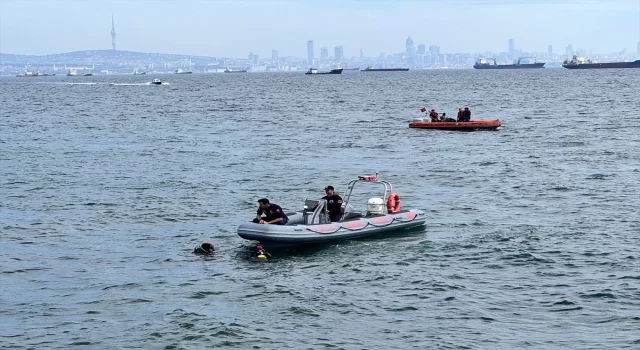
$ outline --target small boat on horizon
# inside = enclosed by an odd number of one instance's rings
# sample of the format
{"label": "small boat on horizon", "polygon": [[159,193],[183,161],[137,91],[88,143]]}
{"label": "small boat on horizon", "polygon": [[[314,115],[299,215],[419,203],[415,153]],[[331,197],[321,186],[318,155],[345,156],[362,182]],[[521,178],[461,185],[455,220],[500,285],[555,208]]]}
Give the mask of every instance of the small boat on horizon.
{"label": "small boat on horizon", "polygon": [[343,70],[342,68],[334,69],[333,69],[328,72],[320,72],[316,69],[315,68],[311,68],[304,74],[309,75],[330,74],[341,74]]}
{"label": "small boat on horizon", "polygon": [[596,69],[619,68],[640,68],[640,60],[629,62],[614,62],[598,63],[580,56],[574,55],[571,60],[565,60],[561,66],[568,69]]}
{"label": "small boat on horizon", "polygon": [[74,69],[72,69],[67,72],[67,76],[91,76],[94,74],[90,73],[76,73],[78,72]]}

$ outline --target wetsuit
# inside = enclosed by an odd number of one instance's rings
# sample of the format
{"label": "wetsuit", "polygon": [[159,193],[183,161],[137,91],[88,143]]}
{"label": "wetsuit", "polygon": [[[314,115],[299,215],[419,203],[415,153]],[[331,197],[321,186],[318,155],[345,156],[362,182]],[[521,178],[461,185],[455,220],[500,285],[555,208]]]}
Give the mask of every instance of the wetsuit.
{"label": "wetsuit", "polygon": [[208,243],[204,243],[200,245],[199,245],[194,248],[194,253],[197,254],[213,254],[213,253],[215,250],[214,246],[212,244]]}
{"label": "wetsuit", "polygon": [[330,196],[325,196],[321,198],[327,201],[327,208],[329,212],[330,218],[332,222],[341,220],[342,215],[341,208],[343,201],[339,195],[334,194]]}
{"label": "wetsuit", "polygon": [[[281,218],[281,220],[273,224],[285,225],[288,221],[288,217],[284,213],[281,207],[278,205],[270,203],[268,208],[263,210],[262,208],[258,208],[257,215],[261,216],[263,213],[267,216],[263,220],[269,222],[277,218]],[[258,221],[254,218],[254,222]]]}

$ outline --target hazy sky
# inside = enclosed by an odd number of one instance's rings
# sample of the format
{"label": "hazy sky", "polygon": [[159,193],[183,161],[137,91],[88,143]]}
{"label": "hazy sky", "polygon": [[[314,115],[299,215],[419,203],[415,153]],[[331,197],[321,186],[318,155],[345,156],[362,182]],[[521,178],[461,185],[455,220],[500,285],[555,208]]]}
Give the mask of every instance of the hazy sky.
{"label": "hazy sky", "polygon": [[358,56],[361,47],[367,57],[404,51],[405,41],[410,35],[415,44],[439,45],[442,53],[461,52],[507,51],[509,38],[515,39],[515,47],[526,51],[545,52],[550,43],[556,53],[563,53],[567,44],[572,44],[574,48],[597,53],[617,52],[624,48],[633,53],[640,38],[640,0],[329,0],[111,0],[0,0],[0,52],[38,55],[92,49],[111,49],[111,14],[115,19],[117,49],[135,51],[231,57],[247,57],[250,51],[269,58],[273,49],[279,50],[280,56],[306,57],[306,40],[314,40],[317,57],[321,47],[328,47],[331,56],[335,45],[343,45],[345,56]]}

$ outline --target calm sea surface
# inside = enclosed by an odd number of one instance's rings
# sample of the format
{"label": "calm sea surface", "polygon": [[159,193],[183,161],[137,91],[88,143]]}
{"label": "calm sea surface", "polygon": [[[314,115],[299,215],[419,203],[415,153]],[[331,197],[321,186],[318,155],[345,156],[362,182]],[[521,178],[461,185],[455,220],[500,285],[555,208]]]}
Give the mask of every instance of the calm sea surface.
{"label": "calm sea surface", "polygon": [[[0,348],[7,349],[197,349],[214,347],[249,349],[640,349],[640,70],[585,70],[546,69],[514,71],[441,70],[309,76],[299,73],[0,78]],[[404,207],[426,210],[428,221],[423,230],[398,233],[385,238],[352,241],[311,248],[271,251],[274,259],[264,262],[252,258],[254,243],[237,237],[236,226],[254,217],[258,198],[265,197],[287,209],[300,209],[305,198],[319,198],[328,183],[343,193],[346,183],[357,175],[377,173],[394,184]],[[423,105],[454,116],[458,107],[470,106],[475,119],[499,118],[503,124],[499,131],[466,133],[409,129],[407,121],[419,115]],[[217,247],[214,257],[193,256],[192,247],[208,239]],[[157,86],[147,84],[155,76],[170,84]]]}

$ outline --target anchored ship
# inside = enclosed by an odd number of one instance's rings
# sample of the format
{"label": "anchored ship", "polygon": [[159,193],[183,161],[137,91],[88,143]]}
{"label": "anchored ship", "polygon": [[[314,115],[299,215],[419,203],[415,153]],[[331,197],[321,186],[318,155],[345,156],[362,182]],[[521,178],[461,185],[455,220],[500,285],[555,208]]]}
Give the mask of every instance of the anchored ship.
{"label": "anchored ship", "polygon": [[571,60],[565,60],[561,66],[568,69],[594,69],[617,68],[640,68],[640,59],[632,62],[616,62],[598,63],[580,56],[574,55]]}
{"label": "anchored ship", "polygon": [[[502,65],[498,65],[495,58],[490,59],[484,58],[479,58],[474,65],[473,68],[478,69],[521,69],[540,68],[544,68],[545,63],[537,63],[535,57],[520,57],[515,63],[511,64],[506,64]],[[529,59],[529,62],[533,59],[533,63],[523,63],[522,62],[523,59]],[[490,62],[492,59],[493,63]]]}
{"label": "anchored ship", "polygon": [[328,72],[321,72],[314,68],[310,68],[305,74],[307,75],[326,74],[341,74],[343,70],[342,68],[334,69],[333,69]]}
{"label": "anchored ship", "polygon": [[383,71],[407,71],[410,69],[408,68],[376,68],[368,67],[365,69],[363,69],[359,71],[369,72],[376,71],[374,72]]}

